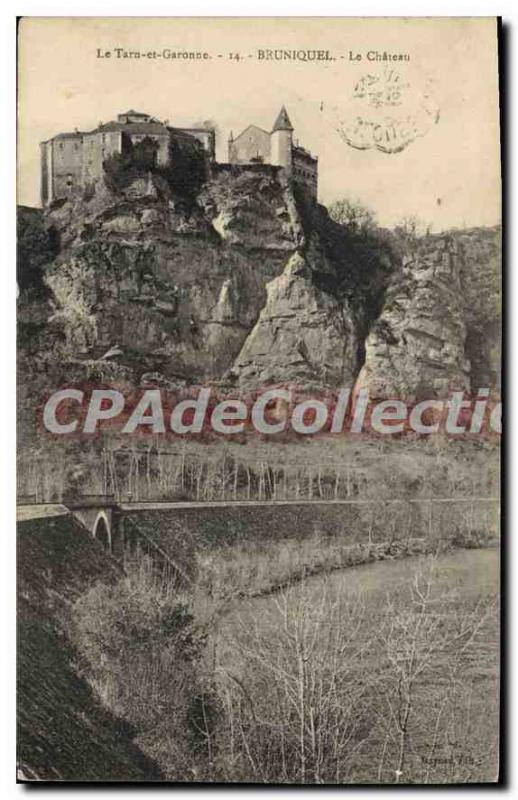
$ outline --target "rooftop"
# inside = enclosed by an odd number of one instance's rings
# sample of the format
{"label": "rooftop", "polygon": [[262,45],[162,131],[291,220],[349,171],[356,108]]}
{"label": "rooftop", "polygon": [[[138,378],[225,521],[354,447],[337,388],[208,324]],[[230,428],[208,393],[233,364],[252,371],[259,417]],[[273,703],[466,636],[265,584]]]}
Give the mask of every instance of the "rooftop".
{"label": "rooftop", "polygon": [[318,161],[318,157],[313,155],[305,148],[297,144],[298,145],[293,145],[292,149],[297,155],[302,157],[308,160],[314,161]]}
{"label": "rooftop", "polygon": [[118,114],[118,118],[119,118],[123,116],[137,116],[142,117],[151,118],[149,114],[143,112],[139,112],[132,109],[128,110],[128,111]]}
{"label": "rooftop", "polygon": [[272,131],[285,130],[293,131],[294,129],[289,118],[287,111],[284,105],[283,105],[275,121]]}
{"label": "rooftop", "polygon": [[[104,124],[100,123],[96,128],[88,131],[82,131],[76,130],[72,132],[62,132],[46,141],[51,141],[55,139],[78,138],[98,133],[123,132],[137,134],[167,135],[169,130],[179,136],[183,134],[187,136],[189,132],[205,132],[215,134],[213,129],[196,127],[184,128],[176,128],[168,125],[145,113],[132,110],[128,111],[117,115],[117,121],[112,120]],[[120,121],[127,117],[136,117],[139,121]]]}
{"label": "rooftop", "polygon": [[167,134],[167,126],[160,122],[150,119],[150,122],[134,122],[124,123],[112,121],[100,126],[96,129],[89,133],[104,132],[112,132],[121,131],[129,133],[142,134]]}

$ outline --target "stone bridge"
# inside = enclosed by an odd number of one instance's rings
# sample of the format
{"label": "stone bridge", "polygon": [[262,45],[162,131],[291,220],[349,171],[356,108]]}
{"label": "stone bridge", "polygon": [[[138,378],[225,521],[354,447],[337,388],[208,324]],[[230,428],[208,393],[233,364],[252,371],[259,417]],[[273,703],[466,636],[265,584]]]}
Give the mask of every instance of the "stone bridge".
{"label": "stone bridge", "polygon": [[61,503],[38,503],[22,497],[17,504],[17,521],[21,522],[31,519],[42,519],[71,514],[76,519],[86,528],[93,537],[99,540],[106,549],[112,550],[116,536],[117,522],[115,518],[118,507],[112,496],[106,495],[84,495],[77,499],[65,501]]}
{"label": "stone bridge", "polygon": [[172,572],[190,584],[192,578],[186,565],[191,562],[192,549],[205,549],[237,542],[250,538],[260,542],[270,538],[298,535],[303,537],[321,530],[337,533],[342,529],[347,515],[343,506],[362,506],[369,501],[280,500],[157,502],[117,502],[112,495],[84,495],[78,498],[70,498],[61,503],[38,503],[28,498],[20,497],[16,516],[19,522],[68,515],[78,521],[85,530],[116,558],[121,558],[126,550],[133,551],[137,547],[151,557],[158,568]]}
{"label": "stone bridge", "polygon": [[251,539],[260,547],[277,538],[305,538],[314,535],[338,536],[345,539],[374,541],[380,536],[387,537],[389,519],[398,523],[397,536],[409,535],[405,530],[412,531],[412,536],[441,537],[464,524],[467,517],[473,518],[473,526],[496,531],[498,527],[498,499],[494,497],[425,498],[381,500],[377,503],[369,499],[339,500],[275,500],[148,502],[117,502],[112,495],[85,495],[78,498],[70,498],[61,504],[40,504],[20,498],[16,516],[19,521],[71,514],[114,558],[121,558],[126,550],[133,551],[136,547],[150,556],[159,567],[181,576],[189,583],[193,577],[188,574],[194,551],[209,551],[213,548],[232,546]]}
{"label": "stone bridge", "polygon": [[[270,512],[274,509],[292,509],[292,516],[298,517],[296,510],[305,507],[328,507],[355,506],[369,504],[369,500],[308,500],[304,499],[294,500],[197,501],[173,502],[117,502],[112,495],[83,495],[79,498],[65,499],[63,503],[39,503],[26,498],[21,498],[17,506],[17,517],[18,521],[71,514],[95,538],[108,550],[117,552],[123,540],[128,538],[125,534],[124,518],[138,512],[174,512],[181,516],[190,511],[206,516],[206,512],[217,513],[226,509],[234,516],[234,509],[262,509]],[[249,517],[247,525],[251,522]],[[249,516],[245,511],[244,516]]]}

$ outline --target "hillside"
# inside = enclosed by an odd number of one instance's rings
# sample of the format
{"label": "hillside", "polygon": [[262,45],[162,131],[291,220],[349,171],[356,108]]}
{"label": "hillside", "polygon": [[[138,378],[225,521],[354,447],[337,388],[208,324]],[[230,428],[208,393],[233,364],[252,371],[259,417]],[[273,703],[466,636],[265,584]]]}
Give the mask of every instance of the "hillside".
{"label": "hillside", "polygon": [[24,521],[18,524],[18,647],[17,651],[18,677],[18,759],[20,780],[40,781],[159,780],[159,770],[141,751],[134,742],[131,727],[104,708],[82,675],[77,656],[67,637],[68,613],[73,602],[96,581],[113,582],[121,575],[120,567],[82,527],[68,515],[45,520]]}

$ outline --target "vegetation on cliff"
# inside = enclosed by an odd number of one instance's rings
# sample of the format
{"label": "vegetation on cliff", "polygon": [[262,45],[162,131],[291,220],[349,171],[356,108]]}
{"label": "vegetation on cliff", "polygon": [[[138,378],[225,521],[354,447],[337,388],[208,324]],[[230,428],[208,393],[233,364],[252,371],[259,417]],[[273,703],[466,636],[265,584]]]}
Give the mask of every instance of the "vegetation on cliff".
{"label": "vegetation on cliff", "polygon": [[134,181],[155,175],[163,179],[170,191],[182,197],[188,202],[193,203],[206,177],[206,165],[202,146],[195,140],[191,143],[184,143],[172,137],[169,142],[169,156],[167,165],[159,165],[157,159],[158,143],[150,137],[146,137],[134,144],[129,140],[121,153],[114,153],[103,161],[104,180],[108,188],[115,194],[129,187]]}
{"label": "vegetation on cliff", "polygon": [[[175,592],[146,559],[127,564],[128,575],[110,588],[99,583],[78,599],[72,611],[72,638],[83,658],[85,675],[107,707],[135,725],[140,746],[159,763],[166,779],[185,781],[248,781],[262,783],[447,783],[496,780],[498,740],[481,732],[496,729],[497,702],[496,665],[497,654],[496,553],[480,550],[464,554],[445,553],[407,561],[352,569],[331,576],[328,572],[247,602],[238,599],[237,586],[227,579],[225,604],[201,581],[188,594]],[[248,554],[245,565],[259,567],[257,559]]]}
{"label": "vegetation on cliff", "polygon": [[59,251],[59,240],[54,227],[45,225],[42,211],[38,209],[20,206],[17,215],[17,279],[19,290],[26,293],[33,290],[33,294],[44,291],[44,280],[45,266],[51,263]]}

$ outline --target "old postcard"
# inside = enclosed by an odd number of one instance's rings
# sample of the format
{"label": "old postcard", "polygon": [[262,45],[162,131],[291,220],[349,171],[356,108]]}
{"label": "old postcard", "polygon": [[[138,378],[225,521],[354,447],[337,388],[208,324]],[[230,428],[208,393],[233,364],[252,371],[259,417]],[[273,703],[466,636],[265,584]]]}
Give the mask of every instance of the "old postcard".
{"label": "old postcard", "polygon": [[23,18],[18,25],[18,780],[279,784],[480,784],[500,781],[500,674],[501,202],[498,20],[492,18]]}

